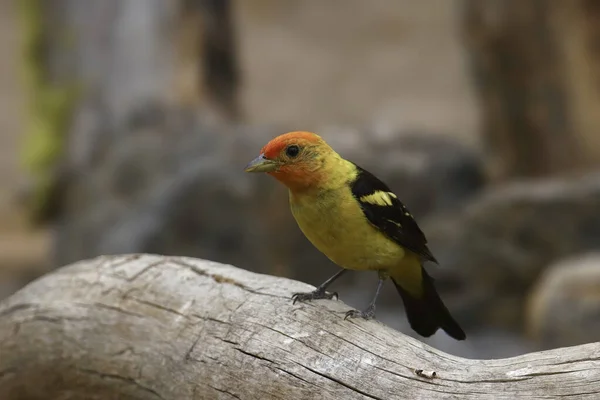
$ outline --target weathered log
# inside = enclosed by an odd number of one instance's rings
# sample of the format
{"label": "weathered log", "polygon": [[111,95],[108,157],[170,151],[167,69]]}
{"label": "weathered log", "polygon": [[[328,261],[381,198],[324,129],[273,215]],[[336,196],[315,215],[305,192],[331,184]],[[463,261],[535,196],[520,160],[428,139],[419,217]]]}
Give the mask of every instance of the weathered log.
{"label": "weathered log", "polygon": [[293,305],[289,298],[294,291],[312,290],[311,286],[296,281],[253,273],[230,266],[188,258],[145,255],[127,255],[114,257],[101,257],[62,268],[30,284],[0,304],[0,399],[370,399],[509,398],[600,398],[600,343],[546,351],[500,360],[471,360],[445,354],[374,321],[342,319],[348,307],[342,301],[321,301]]}

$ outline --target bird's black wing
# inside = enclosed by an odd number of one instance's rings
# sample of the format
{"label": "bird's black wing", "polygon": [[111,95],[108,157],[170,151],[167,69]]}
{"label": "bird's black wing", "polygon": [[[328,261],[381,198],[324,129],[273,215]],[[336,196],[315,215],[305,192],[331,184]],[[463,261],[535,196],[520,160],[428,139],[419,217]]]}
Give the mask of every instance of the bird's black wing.
{"label": "bird's black wing", "polygon": [[361,206],[362,210],[369,222],[398,244],[432,262],[437,262],[427,246],[427,239],[406,207],[389,188],[389,187],[375,176],[362,168],[355,165],[358,172],[356,178],[350,185],[352,193]]}

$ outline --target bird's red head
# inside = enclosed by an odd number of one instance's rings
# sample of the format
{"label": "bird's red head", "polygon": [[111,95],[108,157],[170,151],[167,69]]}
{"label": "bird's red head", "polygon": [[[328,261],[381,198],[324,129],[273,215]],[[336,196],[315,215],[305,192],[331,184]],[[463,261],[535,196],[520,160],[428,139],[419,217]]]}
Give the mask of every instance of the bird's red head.
{"label": "bird's red head", "polygon": [[292,190],[299,191],[306,189],[314,185],[321,179],[320,168],[323,164],[324,157],[333,151],[321,137],[311,132],[295,131],[278,136],[266,144],[261,150],[261,154],[246,167],[246,172],[263,172],[273,176]]}

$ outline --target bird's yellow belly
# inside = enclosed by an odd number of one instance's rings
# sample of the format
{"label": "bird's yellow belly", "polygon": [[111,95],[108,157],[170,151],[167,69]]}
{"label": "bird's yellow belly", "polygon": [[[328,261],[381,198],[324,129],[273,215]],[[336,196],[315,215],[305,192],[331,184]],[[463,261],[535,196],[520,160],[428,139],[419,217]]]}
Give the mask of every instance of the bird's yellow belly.
{"label": "bird's yellow belly", "polygon": [[388,269],[398,265],[405,255],[404,249],[388,238],[370,224],[360,209],[359,204],[351,200],[342,203],[329,201],[325,198],[318,203],[303,204],[299,201],[291,200],[291,210],[301,230],[313,245],[335,263],[343,268],[357,270],[371,269],[375,270]]}

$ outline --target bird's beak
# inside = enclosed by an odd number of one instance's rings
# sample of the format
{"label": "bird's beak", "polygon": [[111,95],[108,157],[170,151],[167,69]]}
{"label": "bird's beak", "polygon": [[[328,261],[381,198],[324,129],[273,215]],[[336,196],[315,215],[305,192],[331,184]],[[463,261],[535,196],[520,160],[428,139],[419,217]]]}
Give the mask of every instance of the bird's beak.
{"label": "bird's beak", "polygon": [[278,163],[272,160],[266,159],[263,153],[249,163],[245,168],[245,172],[272,172],[278,168]]}

